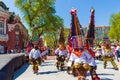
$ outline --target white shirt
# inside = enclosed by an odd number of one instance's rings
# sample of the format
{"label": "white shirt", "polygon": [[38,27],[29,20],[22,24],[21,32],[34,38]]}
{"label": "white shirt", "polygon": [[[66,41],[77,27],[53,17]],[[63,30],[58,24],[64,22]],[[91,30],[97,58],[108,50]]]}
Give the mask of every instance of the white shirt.
{"label": "white shirt", "polygon": [[98,55],[102,55],[102,49],[101,48],[97,48],[96,51],[96,52]]}
{"label": "white shirt", "polygon": [[60,50],[58,47],[55,51],[55,54],[60,55],[67,55],[67,50]]}
{"label": "white shirt", "polygon": [[110,52],[107,52],[107,51],[103,49],[102,52],[103,55],[108,56],[113,55],[113,53],[110,49]]}
{"label": "white shirt", "polygon": [[82,52],[81,56],[77,57],[79,56],[76,56],[73,52],[71,55],[69,60],[72,61],[74,61],[76,63],[88,63],[87,60],[91,58],[91,55],[89,54],[85,51],[83,52]]}
{"label": "white shirt", "polygon": [[116,50],[120,51],[120,46],[118,46],[117,45]]}
{"label": "white shirt", "polygon": [[115,51],[115,47],[113,46],[111,46],[111,50],[114,54]]}
{"label": "white shirt", "polygon": [[[87,63],[91,66],[96,66],[96,63],[94,57],[93,58],[91,54],[89,59],[88,57],[87,59]],[[86,53],[86,54],[90,54],[87,50]]]}
{"label": "white shirt", "polygon": [[35,50],[34,48],[30,51],[29,58],[33,58],[36,59],[40,57],[41,59],[41,55],[39,50]]}
{"label": "white shirt", "polygon": [[43,56],[47,54],[48,52],[48,50],[43,51],[41,54]]}

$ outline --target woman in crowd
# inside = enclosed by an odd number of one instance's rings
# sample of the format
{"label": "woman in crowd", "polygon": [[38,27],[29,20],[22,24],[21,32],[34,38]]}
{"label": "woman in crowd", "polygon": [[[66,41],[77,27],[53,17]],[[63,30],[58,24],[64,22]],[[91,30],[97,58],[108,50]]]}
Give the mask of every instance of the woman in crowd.
{"label": "woman in crowd", "polygon": [[116,53],[117,61],[120,62],[120,44],[118,42],[116,49]]}

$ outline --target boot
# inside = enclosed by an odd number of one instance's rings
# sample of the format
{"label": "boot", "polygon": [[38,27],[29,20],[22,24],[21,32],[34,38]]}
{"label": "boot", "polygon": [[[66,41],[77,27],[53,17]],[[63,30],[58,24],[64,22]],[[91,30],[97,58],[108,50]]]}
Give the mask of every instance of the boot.
{"label": "boot", "polygon": [[70,67],[67,68],[67,73],[70,74]]}

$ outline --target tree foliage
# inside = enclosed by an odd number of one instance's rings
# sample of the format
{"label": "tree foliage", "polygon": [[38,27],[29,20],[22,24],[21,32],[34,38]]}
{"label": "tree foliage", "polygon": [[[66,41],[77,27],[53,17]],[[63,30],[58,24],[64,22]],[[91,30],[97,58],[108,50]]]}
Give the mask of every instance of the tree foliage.
{"label": "tree foliage", "polygon": [[120,41],[120,11],[119,13],[113,14],[111,15],[110,19],[110,23],[111,25],[110,30],[108,34],[109,38],[113,40]]}
{"label": "tree foliage", "polygon": [[[32,31],[32,34],[37,34],[39,35],[48,34],[46,33],[51,31],[52,28],[55,32],[56,31],[62,26],[63,26],[63,22],[62,18],[58,17],[60,16],[55,15],[55,11],[56,12],[54,7],[55,1],[56,0],[15,0],[15,4],[20,10],[23,14],[23,18],[25,22],[29,25],[29,29]],[[33,30],[32,26],[34,23],[35,27]]]}
{"label": "tree foliage", "polygon": [[[60,32],[59,34],[60,30],[59,28],[59,30],[55,32],[56,31],[52,31],[48,32],[49,34],[44,35],[44,41],[46,41],[47,45],[52,47],[55,48],[58,44],[58,40],[60,36]],[[68,28],[64,28],[63,31],[64,36],[65,40],[66,42],[68,37],[69,31],[69,29]],[[54,30],[53,28],[52,30]]]}

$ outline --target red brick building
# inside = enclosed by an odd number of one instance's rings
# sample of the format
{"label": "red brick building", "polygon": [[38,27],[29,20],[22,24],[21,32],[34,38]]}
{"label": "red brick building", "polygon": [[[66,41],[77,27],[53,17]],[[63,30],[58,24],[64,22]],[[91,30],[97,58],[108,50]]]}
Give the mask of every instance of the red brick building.
{"label": "red brick building", "polygon": [[0,46],[4,46],[5,49],[14,49],[18,48],[23,49],[25,46],[29,38],[28,31],[25,27],[20,20],[20,17],[13,12],[9,12],[9,8],[7,8],[5,4],[1,1],[0,2]]}

